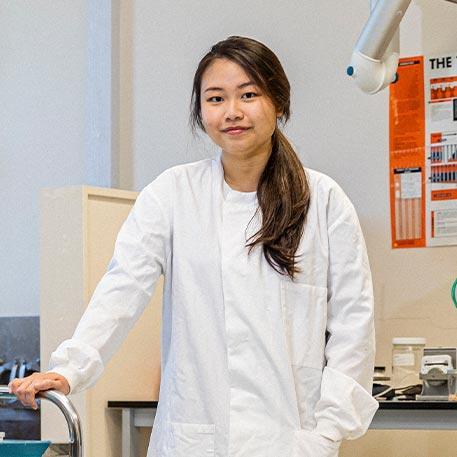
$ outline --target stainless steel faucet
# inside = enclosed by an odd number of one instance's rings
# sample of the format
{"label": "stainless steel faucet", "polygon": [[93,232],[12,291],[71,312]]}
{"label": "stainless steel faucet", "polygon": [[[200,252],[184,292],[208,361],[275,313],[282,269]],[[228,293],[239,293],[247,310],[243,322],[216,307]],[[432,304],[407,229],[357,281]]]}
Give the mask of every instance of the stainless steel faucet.
{"label": "stainless steel faucet", "polygon": [[[82,438],[82,434],[80,420],[76,410],[70,400],[63,394],[54,390],[37,393],[37,397],[50,401],[59,407],[66,419],[69,431],[70,457],[83,457]],[[16,398],[15,395],[9,393],[9,390],[7,386],[0,386],[0,398]]]}

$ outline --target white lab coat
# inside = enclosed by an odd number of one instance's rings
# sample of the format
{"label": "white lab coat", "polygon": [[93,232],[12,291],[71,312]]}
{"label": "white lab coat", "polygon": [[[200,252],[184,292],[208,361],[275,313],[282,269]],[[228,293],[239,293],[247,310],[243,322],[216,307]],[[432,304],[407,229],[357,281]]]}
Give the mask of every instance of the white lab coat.
{"label": "white lab coat", "polygon": [[301,272],[294,281],[275,272],[266,261],[260,247],[247,254],[246,239],[260,227],[260,213],[256,214],[257,194],[232,191],[225,182],[220,157],[168,169],[141,192],[134,207],[119,233],[113,258],[72,338],[62,343],[51,357],[50,370],[60,373],[69,380],[72,393],[93,385],[109,359],[150,300],[157,279],[164,273],[162,340],[162,372],[159,404],[147,457],[337,457],[340,440],[357,438],[365,432],[377,408],[377,403],[371,396],[374,347],[373,304],[371,277],[364,240],[354,208],[339,186],[330,178],[316,171],[306,170],[311,190],[311,201],[303,237],[299,248]]}

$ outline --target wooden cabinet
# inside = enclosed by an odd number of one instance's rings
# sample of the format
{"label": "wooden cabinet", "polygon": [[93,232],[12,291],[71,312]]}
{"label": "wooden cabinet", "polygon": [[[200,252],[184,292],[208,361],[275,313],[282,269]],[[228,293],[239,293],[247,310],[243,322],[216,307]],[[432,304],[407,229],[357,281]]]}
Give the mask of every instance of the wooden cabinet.
{"label": "wooden cabinet", "polygon": [[[53,189],[44,189],[41,194],[40,209],[40,299],[41,363],[42,371],[46,371],[50,355],[60,342],[71,336],[111,258],[117,233],[134,203],[137,193],[126,191],[79,186]],[[83,426],[83,441],[86,457],[121,456],[120,418],[118,413],[106,410],[107,400],[158,400],[160,380],[160,335],[162,280],[160,280],[151,302],[119,350],[106,367],[103,375],[94,387],[85,392],[70,397],[80,413]],[[68,442],[68,437],[65,420],[55,406],[42,402],[42,437],[57,442]]]}

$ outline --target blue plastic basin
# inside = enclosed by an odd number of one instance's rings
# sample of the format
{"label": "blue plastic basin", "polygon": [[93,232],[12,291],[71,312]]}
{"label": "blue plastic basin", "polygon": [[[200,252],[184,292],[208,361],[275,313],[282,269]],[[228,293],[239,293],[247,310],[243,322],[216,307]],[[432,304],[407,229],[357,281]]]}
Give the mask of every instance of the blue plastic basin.
{"label": "blue plastic basin", "polygon": [[16,440],[4,440],[0,442],[0,457],[41,457],[47,449],[51,443],[50,441],[38,441]]}

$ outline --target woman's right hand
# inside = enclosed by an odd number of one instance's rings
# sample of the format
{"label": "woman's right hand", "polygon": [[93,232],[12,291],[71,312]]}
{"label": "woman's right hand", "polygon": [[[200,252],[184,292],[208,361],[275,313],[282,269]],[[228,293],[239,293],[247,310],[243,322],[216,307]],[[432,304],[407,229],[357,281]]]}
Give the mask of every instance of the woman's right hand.
{"label": "woman's right hand", "polygon": [[70,392],[70,387],[66,378],[59,374],[51,372],[45,373],[36,373],[24,378],[14,379],[8,386],[11,394],[15,394],[23,405],[37,409],[36,396],[38,392],[49,390],[56,390],[66,395]]}

